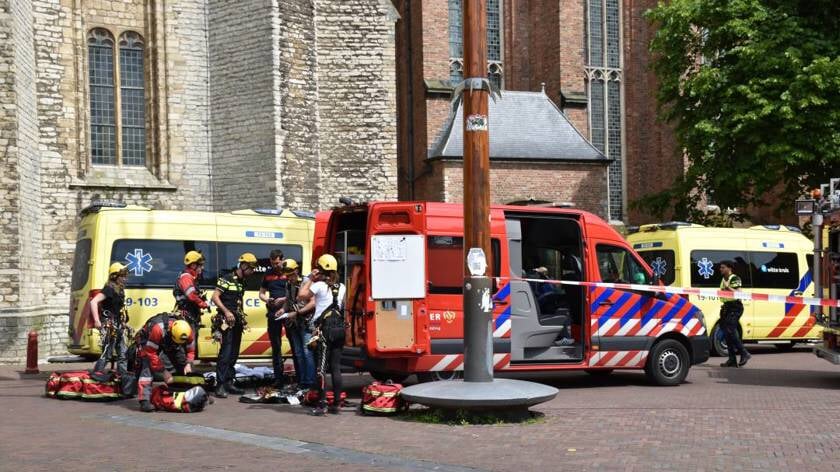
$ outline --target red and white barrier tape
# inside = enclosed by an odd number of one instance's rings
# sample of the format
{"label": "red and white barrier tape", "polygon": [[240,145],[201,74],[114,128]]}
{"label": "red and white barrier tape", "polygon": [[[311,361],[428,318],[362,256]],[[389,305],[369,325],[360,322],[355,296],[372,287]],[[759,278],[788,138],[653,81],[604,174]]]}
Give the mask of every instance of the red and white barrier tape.
{"label": "red and white barrier tape", "polygon": [[630,290],[685,295],[698,295],[742,300],[763,301],[801,305],[833,307],[840,307],[840,299],[823,299],[812,297],[788,296],[784,295],[737,291],[733,292],[709,288],[688,288],[665,286],[656,286],[636,284],[593,282],[522,278],[498,277],[498,279],[523,281],[530,282],[560,284],[591,287],[601,287],[625,290]]}

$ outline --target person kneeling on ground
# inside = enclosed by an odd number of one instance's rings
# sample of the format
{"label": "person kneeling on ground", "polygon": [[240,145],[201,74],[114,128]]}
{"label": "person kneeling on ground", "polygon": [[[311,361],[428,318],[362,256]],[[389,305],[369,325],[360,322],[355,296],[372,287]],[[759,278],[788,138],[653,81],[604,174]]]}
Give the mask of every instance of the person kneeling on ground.
{"label": "person kneeling on ground", "polygon": [[166,361],[170,362],[177,374],[188,374],[192,372],[192,363],[195,357],[194,342],[194,336],[191,326],[186,320],[175,318],[165,313],[154,316],[138,331],[137,338],[138,398],[140,402],[141,411],[150,412],[155,410],[150,401],[154,373],[162,373],[164,382],[168,384],[172,379],[172,374],[166,369]]}

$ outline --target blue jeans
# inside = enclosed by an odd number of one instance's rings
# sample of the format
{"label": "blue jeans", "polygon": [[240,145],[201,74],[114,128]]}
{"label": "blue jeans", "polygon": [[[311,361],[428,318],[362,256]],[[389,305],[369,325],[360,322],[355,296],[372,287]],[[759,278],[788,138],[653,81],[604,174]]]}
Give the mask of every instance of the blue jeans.
{"label": "blue jeans", "polygon": [[296,373],[300,388],[310,388],[314,386],[315,382],[315,363],[314,352],[307,347],[307,345],[312,335],[310,331],[304,327],[298,326],[291,327],[286,325],[286,335],[292,348]]}

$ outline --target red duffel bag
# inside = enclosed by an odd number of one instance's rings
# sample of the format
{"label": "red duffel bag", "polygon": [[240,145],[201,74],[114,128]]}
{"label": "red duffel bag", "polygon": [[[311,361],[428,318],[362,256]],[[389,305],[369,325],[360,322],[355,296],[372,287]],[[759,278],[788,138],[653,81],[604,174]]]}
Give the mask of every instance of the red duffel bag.
{"label": "red duffel bag", "polygon": [[208,402],[209,398],[205,390],[200,386],[196,386],[181,392],[172,391],[165,385],[158,385],[152,389],[151,396],[151,404],[158,410],[163,411],[185,413],[192,413],[202,411]]}
{"label": "red duffel bag", "polygon": [[389,381],[382,383],[375,381],[369,385],[365,386],[362,391],[362,403],[361,408],[363,413],[377,415],[389,415],[398,413],[407,409],[409,404],[400,396],[403,385]]}
{"label": "red duffel bag", "polygon": [[48,397],[63,399],[79,399],[93,401],[107,401],[116,400],[122,398],[120,384],[116,381],[112,377],[108,380],[103,381],[92,378],[89,371],[79,371],[75,372],[64,372],[66,373],[53,372],[47,380],[45,392]]}
{"label": "red duffel bag", "polygon": [[[319,397],[318,390],[314,389],[310,389],[304,396],[301,402],[302,404],[310,406],[317,406],[319,401]],[[328,405],[333,405],[334,401],[334,394],[332,390],[326,390],[326,401]],[[340,406],[344,406],[346,402],[346,392],[342,391],[340,394]]]}

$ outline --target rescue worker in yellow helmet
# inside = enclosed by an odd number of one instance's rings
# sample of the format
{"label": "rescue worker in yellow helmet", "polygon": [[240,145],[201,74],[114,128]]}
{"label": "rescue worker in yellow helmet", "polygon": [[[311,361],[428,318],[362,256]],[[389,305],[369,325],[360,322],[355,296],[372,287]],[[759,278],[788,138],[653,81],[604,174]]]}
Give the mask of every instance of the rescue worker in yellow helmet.
{"label": "rescue worker in yellow helmet", "polygon": [[189,250],[184,257],[184,268],[178,277],[174,284],[173,293],[175,300],[175,309],[184,319],[188,321],[194,332],[198,332],[199,326],[201,323],[201,310],[210,309],[199,286],[199,281],[203,272],[205,261],[204,255],[200,251],[194,250]]}
{"label": "rescue worker in yellow helmet", "polygon": [[195,358],[194,330],[186,320],[176,318],[167,313],[163,313],[150,318],[138,332],[136,337],[138,353],[137,361],[138,395],[140,402],[141,411],[147,412],[154,411],[154,407],[150,404],[152,382],[154,373],[162,373],[164,382],[169,383],[172,379],[172,374],[165,368],[167,359],[178,374],[189,374],[192,370],[192,363]]}
{"label": "rescue worker in yellow helmet", "polygon": [[344,284],[339,282],[338,262],[334,256],[326,254],[318,258],[315,268],[301,286],[299,296],[307,301],[305,306],[299,310],[299,314],[313,314],[309,322],[314,336],[319,339],[316,346],[316,387],[319,392],[319,403],[310,413],[316,416],[322,416],[327,412],[326,391],[326,373],[330,371],[334,402],[328,409],[330,413],[340,414],[342,381],[340,360],[345,338],[344,302],[346,290]]}
{"label": "rescue worker in yellow helmet", "polygon": [[216,386],[215,395],[220,398],[226,398],[228,392],[235,394],[243,394],[243,390],[233,385],[235,375],[234,366],[237,361],[240,349],[243,330],[245,326],[245,316],[243,306],[243,299],[245,288],[245,279],[254,273],[258,265],[258,260],[254,254],[246,252],[239,257],[237,265],[230,273],[219,277],[213,294],[212,299],[218,310],[213,321],[213,328],[214,334],[221,343],[218,358],[216,376]]}
{"label": "rescue worker in yellow helmet", "polygon": [[125,310],[125,286],[128,276],[128,270],[126,266],[118,262],[113,262],[109,268],[108,280],[100,292],[93,297],[90,302],[90,308],[95,328],[100,330],[100,340],[103,352],[94,367],[94,375],[98,378],[105,379],[105,369],[108,363],[113,361],[120,375],[124,375],[127,371],[126,348],[127,344],[125,338],[126,324],[128,320]]}

